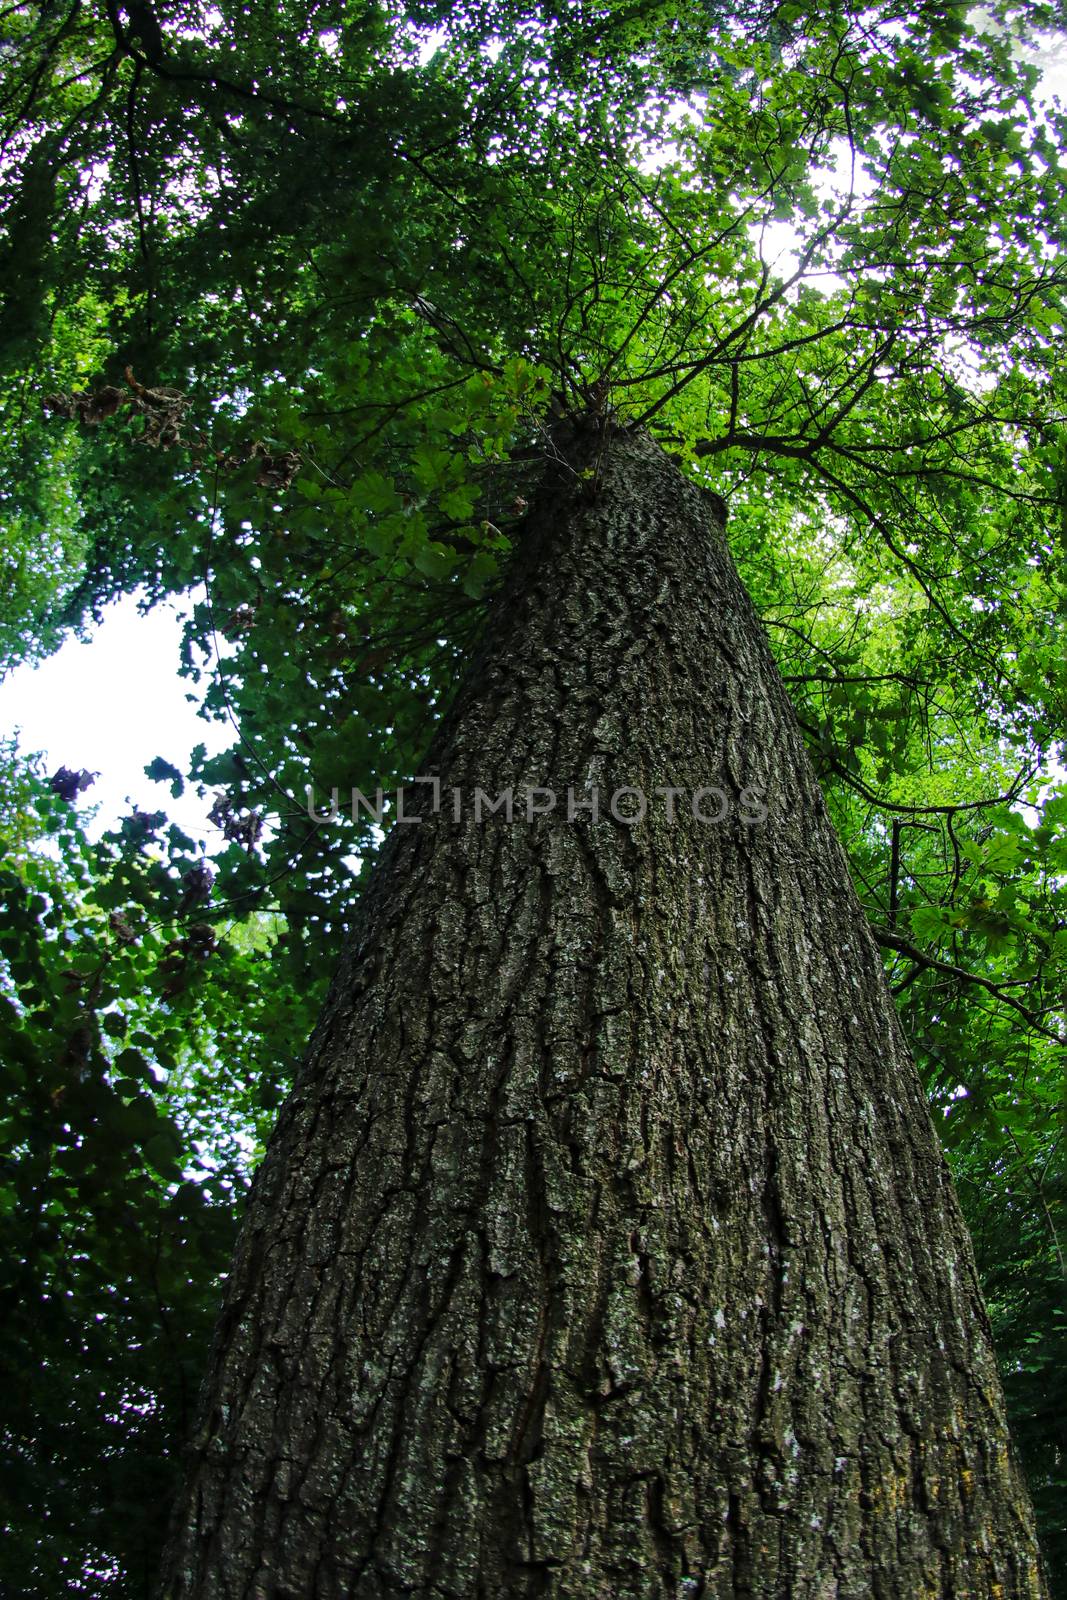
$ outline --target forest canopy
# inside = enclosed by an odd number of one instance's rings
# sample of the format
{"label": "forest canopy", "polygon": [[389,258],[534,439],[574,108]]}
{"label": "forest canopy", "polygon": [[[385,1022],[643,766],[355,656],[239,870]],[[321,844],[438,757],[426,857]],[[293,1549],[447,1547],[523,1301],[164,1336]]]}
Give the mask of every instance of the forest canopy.
{"label": "forest canopy", "polygon": [[0,749],[0,1041],[5,1395],[1,1579],[9,1594],[149,1594],[242,1197],[308,1037],[383,834],[366,811],[323,822],[330,792],[390,793],[413,776],[482,627],[560,417],[596,414],[651,433],[727,515],[729,547],[768,634],[876,938],[973,1236],[1016,1438],[1029,1478],[1050,1573],[1067,1595],[1064,1038],[1067,977],[1064,605],[1067,592],[1063,112],[1042,80],[1041,61],[1063,48],[1063,12],[1053,5],[640,4],[164,4],[41,0],[0,11],[0,641],[7,666],[44,657],[126,595],[188,604],[180,672],[230,747],[177,766],[160,727],[147,777],[212,796],[211,830],[196,840],[159,811],[135,811],[92,839],[90,781],[8,741]]}

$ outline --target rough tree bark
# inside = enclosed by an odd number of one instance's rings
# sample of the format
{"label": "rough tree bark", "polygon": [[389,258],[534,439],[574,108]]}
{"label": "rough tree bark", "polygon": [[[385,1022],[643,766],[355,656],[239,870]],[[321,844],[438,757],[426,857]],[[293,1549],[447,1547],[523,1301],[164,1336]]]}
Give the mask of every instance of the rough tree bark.
{"label": "rough tree bark", "polygon": [[[726,547],[719,510],[645,435],[574,433],[533,511],[483,644],[425,768],[443,779],[442,812],[392,832],[312,1046],[257,1178],[229,1287],[163,1589],[171,1600],[369,1597],[815,1597],[1038,1596],[1042,1591],[1028,1501],[1010,1455],[1002,1398],[968,1240],[867,927],[780,679]],[[615,820],[608,799],[623,785],[645,791],[649,812],[634,826]],[[725,790],[729,812],[718,824],[694,817],[691,794],[705,785]],[[474,817],[474,790],[515,790],[516,814]],[[601,812],[566,818],[566,791],[598,786]],[[557,791],[557,811],[525,821],[525,786]]]}

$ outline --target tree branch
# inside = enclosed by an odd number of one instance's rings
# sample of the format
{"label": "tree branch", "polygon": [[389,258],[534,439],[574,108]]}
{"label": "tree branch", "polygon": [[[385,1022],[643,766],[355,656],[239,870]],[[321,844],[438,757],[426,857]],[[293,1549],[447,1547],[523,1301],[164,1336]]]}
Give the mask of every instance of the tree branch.
{"label": "tree branch", "polygon": [[1012,995],[1006,992],[1006,988],[980,975],[926,953],[894,931],[871,924],[871,932],[879,946],[900,954],[922,967],[983,988],[995,998],[1018,1012],[1034,1030],[1058,1043],[1063,1043],[1063,1035],[1048,1027],[1037,1013],[1033,1012]]}

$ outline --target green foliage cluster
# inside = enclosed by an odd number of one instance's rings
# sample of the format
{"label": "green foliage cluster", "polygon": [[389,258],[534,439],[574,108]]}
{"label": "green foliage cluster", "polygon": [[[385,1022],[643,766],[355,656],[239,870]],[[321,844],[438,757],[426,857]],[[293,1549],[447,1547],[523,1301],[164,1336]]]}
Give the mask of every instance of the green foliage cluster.
{"label": "green foliage cluster", "polygon": [[188,840],[160,814],[135,813],[94,844],[87,841],[81,817],[32,763],[5,746],[0,814],[0,1058],[5,1112],[0,1127],[0,1222],[5,1374],[4,1465],[0,1480],[0,1510],[7,1532],[0,1561],[5,1590],[17,1594],[111,1591],[118,1580],[133,1593],[148,1592],[172,1490],[173,1450],[189,1427],[219,1282],[233,1245],[237,1207],[281,1089],[311,1025],[321,984],[297,988],[265,981],[280,933],[275,919],[255,915],[209,924],[178,913],[197,863]]}
{"label": "green foliage cluster", "polygon": [[304,796],[390,787],[411,774],[463,668],[562,410],[652,428],[688,474],[729,502],[729,541],[774,645],[875,928],[969,1216],[1051,1570],[1066,1582],[1063,1061],[1067,973],[1063,767],[1067,464],[1064,430],[1064,115],[1039,101],[1035,53],[1062,21],[1051,7],[762,3],[426,4],[111,4],[7,6],[0,43],[0,642],[10,661],[45,652],[121,593],[191,597],[181,671],[235,738],[225,753],[151,775],[217,792],[210,885],[193,843],[162,817],[134,814],[96,844],[34,763],[3,752],[0,1058],[4,1105],[0,1216],[8,1248],[3,1580],[11,1594],[145,1594],[240,1195],[314,1016],[380,836],[372,823],[316,825]]}

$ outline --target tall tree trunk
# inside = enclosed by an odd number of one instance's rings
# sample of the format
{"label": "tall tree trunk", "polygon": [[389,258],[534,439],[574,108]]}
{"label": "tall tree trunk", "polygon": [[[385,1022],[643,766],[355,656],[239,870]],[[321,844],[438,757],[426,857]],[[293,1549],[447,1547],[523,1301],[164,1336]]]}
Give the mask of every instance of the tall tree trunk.
{"label": "tall tree trunk", "polygon": [[[1003,1402],[968,1240],[868,930],[779,676],[726,547],[718,508],[644,435],[576,430],[531,516],[482,646],[426,767],[443,781],[441,813],[393,829],[304,1067],[257,1176],[220,1323],[200,1433],[166,1571],[166,1596],[288,1600],[334,1597],[816,1597],[1040,1596],[1030,1508],[1009,1452]],[[623,787],[644,792],[648,814],[630,826],[608,804]],[[516,813],[475,816],[475,794],[512,788]],[[526,820],[526,789],[555,791],[556,811]],[[599,816],[566,804],[599,789]]]}

